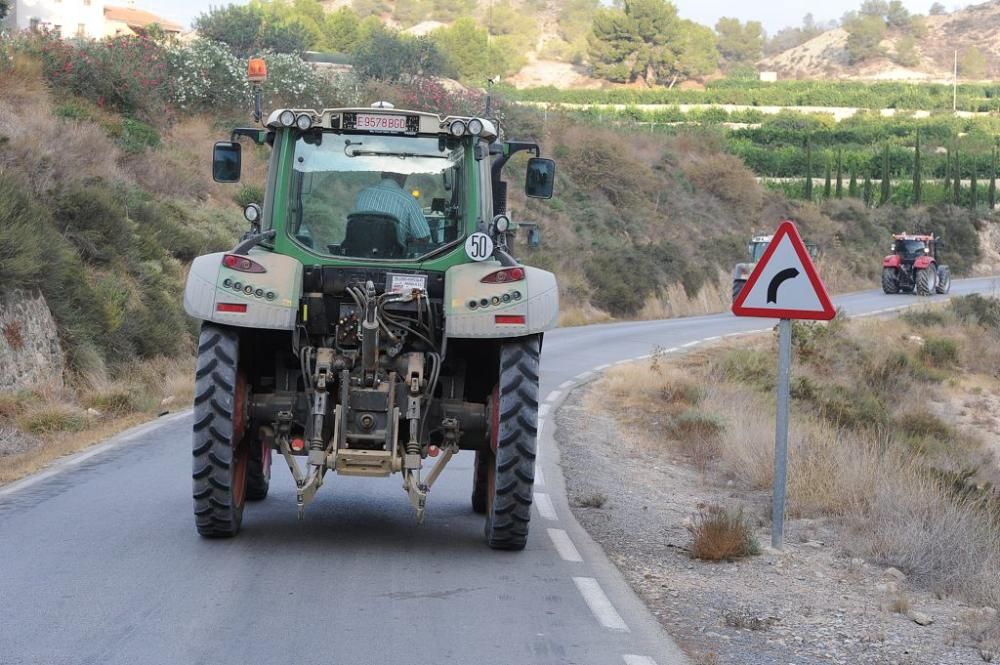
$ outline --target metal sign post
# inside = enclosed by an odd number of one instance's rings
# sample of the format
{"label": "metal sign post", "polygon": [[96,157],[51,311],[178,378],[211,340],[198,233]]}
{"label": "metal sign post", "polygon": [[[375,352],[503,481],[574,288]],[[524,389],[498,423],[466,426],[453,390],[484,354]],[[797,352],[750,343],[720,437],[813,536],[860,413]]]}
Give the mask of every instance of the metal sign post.
{"label": "metal sign post", "polygon": [[790,392],[791,348],[791,320],[786,318],[779,321],[779,331],[777,391],[776,429],[774,459],[772,507],[772,526],[771,543],[773,548],[782,549],[783,542],[787,473],[787,452]]}
{"label": "metal sign post", "polygon": [[738,316],[753,316],[779,319],[778,373],[776,391],[777,407],[772,502],[772,547],[780,550],[783,546],[785,503],[786,499],[790,387],[792,319],[831,320],[835,315],[835,311],[811,260],[810,256],[793,223],[785,220],[779,227],[757,265],[733,303],[732,312]]}

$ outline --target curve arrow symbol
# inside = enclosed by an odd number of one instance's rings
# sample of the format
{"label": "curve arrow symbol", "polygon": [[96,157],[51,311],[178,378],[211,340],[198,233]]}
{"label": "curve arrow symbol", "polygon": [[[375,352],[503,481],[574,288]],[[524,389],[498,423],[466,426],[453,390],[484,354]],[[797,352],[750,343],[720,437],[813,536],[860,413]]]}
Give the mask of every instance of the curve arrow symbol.
{"label": "curve arrow symbol", "polygon": [[795,268],[787,268],[777,273],[771,280],[768,286],[767,293],[767,298],[766,302],[777,304],[777,290],[784,281],[797,277],[801,273]]}

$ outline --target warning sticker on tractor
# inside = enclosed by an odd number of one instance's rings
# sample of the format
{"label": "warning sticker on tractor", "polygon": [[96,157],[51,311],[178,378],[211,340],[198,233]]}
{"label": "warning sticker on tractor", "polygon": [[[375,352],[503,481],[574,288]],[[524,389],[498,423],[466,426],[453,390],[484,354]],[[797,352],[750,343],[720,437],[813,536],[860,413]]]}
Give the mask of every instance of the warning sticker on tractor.
{"label": "warning sticker on tractor", "polygon": [[427,279],[427,275],[413,274],[403,274],[391,273],[388,275],[389,281],[387,288],[387,293],[406,293],[415,290],[426,291]]}

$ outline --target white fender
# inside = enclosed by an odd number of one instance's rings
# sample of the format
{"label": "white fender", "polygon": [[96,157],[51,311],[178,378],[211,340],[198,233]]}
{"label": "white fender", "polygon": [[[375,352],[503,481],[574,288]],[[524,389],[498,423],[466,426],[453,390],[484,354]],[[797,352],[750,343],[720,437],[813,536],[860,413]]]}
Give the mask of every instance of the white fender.
{"label": "white fender", "polygon": [[482,283],[482,278],[504,268],[497,261],[485,261],[455,266],[447,270],[445,277],[445,335],[454,338],[508,338],[543,332],[556,327],[558,320],[559,297],[556,279],[552,273],[534,267],[518,266],[526,272],[523,280],[500,283]]}

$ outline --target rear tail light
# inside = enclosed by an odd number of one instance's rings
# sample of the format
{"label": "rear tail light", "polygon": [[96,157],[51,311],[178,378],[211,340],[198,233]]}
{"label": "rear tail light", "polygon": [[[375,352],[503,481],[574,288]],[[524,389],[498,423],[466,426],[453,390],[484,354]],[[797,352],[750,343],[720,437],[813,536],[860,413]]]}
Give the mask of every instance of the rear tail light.
{"label": "rear tail light", "polygon": [[496,271],[487,275],[481,279],[481,283],[490,283],[492,284],[513,282],[525,279],[525,270],[520,267],[513,267]]}
{"label": "rear tail light", "polygon": [[225,254],[222,260],[223,265],[233,270],[250,273],[263,273],[267,270],[261,265],[252,260],[247,257],[233,254]]}
{"label": "rear tail light", "polygon": [[501,325],[524,325],[526,321],[525,315],[495,315],[495,323]]}
{"label": "rear tail light", "polygon": [[247,310],[247,305],[240,303],[217,303],[217,312],[236,313],[245,313]]}

